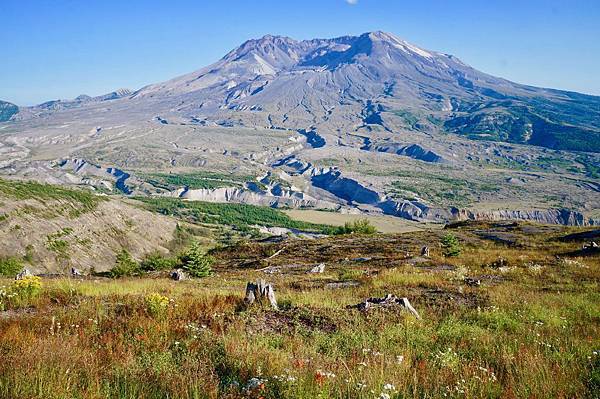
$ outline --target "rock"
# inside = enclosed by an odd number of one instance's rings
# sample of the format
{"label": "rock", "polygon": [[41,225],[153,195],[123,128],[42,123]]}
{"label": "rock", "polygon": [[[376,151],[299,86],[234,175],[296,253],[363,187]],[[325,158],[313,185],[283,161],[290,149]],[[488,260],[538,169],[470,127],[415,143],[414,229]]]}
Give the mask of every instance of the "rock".
{"label": "rock", "polygon": [[325,288],[332,289],[338,289],[342,288],[355,287],[360,285],[360,283],[356,281],[346,281],[344,282],[334,282],[325,284]]}
{"label": "rock", "polygon": [[430,257],[430,250],[428,246],[423,246],[421,250],[421,256],[426,257]]}
{"label": "rock", "polygon": [[24,278],[29,276],[33,276],[33,274],[26,268],[25,268],[15,276],[15,280],[20,280]]}
{"label": "rock", "polygon": [[78,269],[74,267],[72,267],[71,270],[71,275],[74,276],[82,276],[82,272]]}
{"label": "rock", "polygon": [[179,281],[185,280],[187,277],[185,273],[182,269],[176,269],[170,273],[170,276],[172,280]]}
{"label": "rock", "polygon": [[487,267],[494,268],[498,269],[507,267],[508,265],[508,261],[504,258],[498,258],[498,259],[491,263],[486,265]]}
{"label": "rock", "polygon": [[272,266],[270,266],[268,267],[260,270],[267,274],[274,274],[282,272],[280,267]]}
{"label": "rock", "polygon": [[251,378],[245,386],[245,390],[248,391],[254,391],[263,389],[265,381],[267,381],[259,378],[254,377],[256,378]]}
{"label": "rock", "polygon": [[375,307],[381,307],[388,308],[398,306],[400,306],[414,315],[417,319],[421,318],[417,311],[412,306],[407,298],[399,298],[392,294],[388,294],[381,298],[369,298],[365,301],[350,307],[353,308],[357,308],[358,310],[365,311]]}
{"label": "rock", "polygon": [[477,287],[481,285],[481,281],[478,279],[467,277],[465,277],[463,281],[468,285],[473,287]]}
{"label": "rock", "polygon": [[264,301],[268,301],[271,307],[278,310],[278,307],[273,287],[271,284],[267,283],[263,280],[258,280],[256,283],[248,282],[246,288],[245,302],[249,305],[257,301],[262,304]]}
{"label": "rock", "polygon": [[311,269],[308,273],[323,273],[325,269],[325,263],[320,263]]}
{"label": "rock", "polygon": [[421,263],[427,263],[431,260],[425,257],[415,257],[408,260],[407,261],[408,264],[415,265]]}

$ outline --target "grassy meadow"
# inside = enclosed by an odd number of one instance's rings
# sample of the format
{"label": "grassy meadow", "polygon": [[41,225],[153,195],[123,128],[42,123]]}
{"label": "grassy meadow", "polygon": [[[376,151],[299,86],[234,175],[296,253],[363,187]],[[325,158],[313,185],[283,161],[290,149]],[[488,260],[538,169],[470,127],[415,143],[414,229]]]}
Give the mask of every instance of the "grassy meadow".
{"label": "grassy meadow", "polygon": [[[243,240],[234,245],[212,249],[213,271],[210,277],[174,282],[163,271],[123,279],[93,278],[40,278],[38,286],[16,287],[12,279],[0,280],[0,357],[0,397],[5,398],[530,398],[597,398],[600,391],[600,257],[597,252],[581,251],[582,239],[564,240],[563,236],[580,230],[555,226],[475,223],[449,230],[421,231],[402,234],[344,235],[312,240],[287,239],[281,242]],[[389,293],[408,298],[421,316],[420,320],[399,308],[361,311],[347,307],[371,297]],[[243,303],[246,282],[262,278],[274,284],[280,310]],[[460,254],[446,257],[440,243],[449,231],[459,240]],[[323,274],[305,273],[321,261],[327,265]],[[423,244],[431,248],[430,258],[418,256]],[[465,276],[480,280],[481,286],[465,284]]]}

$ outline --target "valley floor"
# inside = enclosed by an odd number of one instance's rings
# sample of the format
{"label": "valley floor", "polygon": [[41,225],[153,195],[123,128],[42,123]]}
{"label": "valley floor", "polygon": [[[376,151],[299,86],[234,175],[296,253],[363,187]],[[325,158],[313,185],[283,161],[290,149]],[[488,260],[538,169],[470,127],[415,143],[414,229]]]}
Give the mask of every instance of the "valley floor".
{"label": "valley floor", "polygon": [[[600,256],[597,250],[580,250],[589,237],[565,239],[565,235],[586,230],[565,227],[507,223],[472,223],[450,229],[421,231],[402,234],[350,235],[310,240],[246,241],[213,250],[215,274],[206,278],[176,282],[161,273],[140,278],[42,278],[40,294],[12,302],[0,314],[0,397],[5,398],[433,398],[445,397],[570,398],[597,397],[600,387]],[[280,310],[243,304],[246,282],[264,278],[274,285]],[[347,308],[368,298],[389,293],[408,298],[422,318],[418,319],[398,308],[360,310]],[[449,231],[457,237],[463,250],[457,257],[443,257],[439,243]],[[326,263],[323,274],[307,273],[315,264]],[[427,258],[419,256],[422,246],[429,246],[432,254]],[[15,284],[6,278],[0,286]]]}
{"label": "valley floor", "polygon": [[337,212],[313,210],[307,210],[293,209],[284,211],[288,216],[294,220],[305,222],[338,226],[342,226],[346,223],[351,223],[360,220],[367,219],[379,232],[386,233],[402,233],[414,231],[421,231],[426,228],[431,228],[436,225],[429,226],[424,223],[415,222],[393,216],[381,215],[355,214],[345,214]]}

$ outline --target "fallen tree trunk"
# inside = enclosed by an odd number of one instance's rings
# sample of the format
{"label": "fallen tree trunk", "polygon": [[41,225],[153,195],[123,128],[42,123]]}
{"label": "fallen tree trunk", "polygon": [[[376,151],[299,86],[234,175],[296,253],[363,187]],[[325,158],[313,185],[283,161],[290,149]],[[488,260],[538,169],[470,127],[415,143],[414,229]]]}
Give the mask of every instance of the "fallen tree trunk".
{"label": "fallen tree trunk", "polygon": [[256,301],[260,303],[269,303],[272,308],[278,309],[278,307],[273,287],[270,283],[266,283],[263,279],[256,281],[256,283],[248,282],[246,288],[245,302],[250,305]]}
{"label": "fallen tree trunk", "polygon": [[362,311],[366,311],[370,309],[379,307],[388,308],[398,306],[400,306],[414,315],[417,319],[421,318],[419,314],[409,302],[408,298],[399,298],[396,296],[388,293],[385,297],[379,298],[369,298],[362,302],[356,305],[349,307],[354,308]]}

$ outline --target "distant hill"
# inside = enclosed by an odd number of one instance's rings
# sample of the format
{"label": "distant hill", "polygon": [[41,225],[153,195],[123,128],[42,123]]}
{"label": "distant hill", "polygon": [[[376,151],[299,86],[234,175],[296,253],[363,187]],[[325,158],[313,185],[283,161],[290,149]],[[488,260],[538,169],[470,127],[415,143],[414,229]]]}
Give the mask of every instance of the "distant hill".
{"label": "distant hill", "polygon": [[9,258],[38,273],[70,273],[70,268],[75,267],[86,272],[92,269],[103,271],[111,268],[114,264],[116,256],[122,249],[126,249],[139,259],[147,254],[158,250],[167,253],[169,242],[174,238],[176,222],[172,219],[139,209],[131,204],[114,198],[110,199],[85,190],[73,190],[51,185],[32,182],[23,182],[0,179],[0,260]]}
{"label": "distant hill", "polygon": [[19,107],[11,103],[3,101],[0,101],[0,122],[4,122],[10,120],[12,116],[19,112]]}

